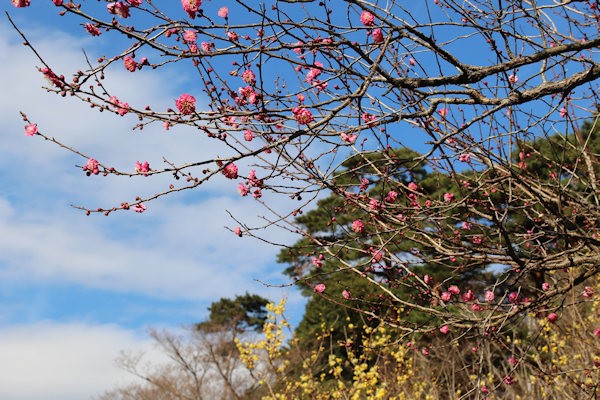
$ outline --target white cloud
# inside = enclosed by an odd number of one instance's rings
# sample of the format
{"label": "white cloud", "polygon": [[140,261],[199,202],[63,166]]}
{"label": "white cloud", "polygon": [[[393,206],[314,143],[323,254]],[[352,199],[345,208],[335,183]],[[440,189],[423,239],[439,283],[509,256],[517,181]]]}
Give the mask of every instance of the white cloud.
{"label": "white cloud", "polygon": [[0,398],[14,400],[35,400],[46,399],[81,400],[96,396],[111,388],[132,380],[129,374],[117,368],[114,361],[121,350],[145,351],[149,360],[157,361],[163,359],[151,344],[146,334],[141,334],[112,325],[95,325],[83,323],[55,323],[46,321],[33,324],[0,328]]}
{"label": "white cloud", "polygon": [[[64,219],[32,211],[25,217],[20,216],[8,202],[0,198],[0,231],[4,239],[0,244],[1,260],[5,265],[0,274],[4,281],[23,280],[30,282],[48,282],[75,283],[84,286],[126,292],[135,292],[157,297],[211,300],[224,296],[230,296],[254,285],[253,278],[274,279],[279,275],[264,269],[273,263],[276,250],[248,238],[239,238],[219,225],[225,220],[224,206],[235,206],[239,210],[245,207],[227,198],[219,198],[188,206],[175,204],[166,209],[149,225],[140,226],[133,220],[128,221],[128,238],[119,233],[107,234],[101,225],[94,223],[94,217],[87,219],[82,215],[69,216]],[[135,215],[140,220],[146,215]]]}

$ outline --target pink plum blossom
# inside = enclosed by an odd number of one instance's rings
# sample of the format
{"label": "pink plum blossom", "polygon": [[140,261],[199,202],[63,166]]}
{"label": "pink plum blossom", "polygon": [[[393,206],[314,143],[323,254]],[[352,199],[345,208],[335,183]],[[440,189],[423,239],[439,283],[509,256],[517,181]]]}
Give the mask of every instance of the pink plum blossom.
{"label": "pink plum blossom", "polygon": [[547,315],[547,320],[551,323],[555,323],[558,319],[558,315],[555,313],[551,313]]}
{"label": "pink plum blossom", "polygon": [[466,222],[462,222],[461,227],[464,230],[470,230],[471,228],[471,224],[469,222],[465,221]]}
{"label": "pink plum blossom", "polygon": [[583,291],[582,296],[586,298],[592,298],[594,293],[592,288],[590,286],[586,286]]}
{"label": "pink plum blossom", "polygon": [[312,83],[322,72],[323,64],[317,61],[314,63],[315,67],[310,68],[308,73],[307,74],[306,80],[308,83]]}
{"label": "pink plum blossom", "polygon": [[101,34],[101,33],[100,29],[96,26],[91,24],[92,23],[85,23],[85,25],[84,26],[88,33],[93,36],[100,36]]}
{"label": "pink plum blossom", "polygon": [[495,298],[494,292],[489,290],[485,292],[484,296],[484,300],[487,302],[492,302]]}
{"label": "pink plum blossom", "polygon": [[360,18],[361,23],[366,26],[373,26],[375,18],[373,14],[365,10],[363,11],[362,12]]}
{"label": "pink plum blossom", "polygon": [[238,167],[233,163],[229,163],[223,168],[222,172],[227,178],[232,179],[237,179],[238,175]]}
{"label": "pink plum blossom", "polygon": [[381,208],[381,203],[379,200],[375,199],[371,199],[369,202],[369,208],[373,210],[377,210]]}
{"label": "pink plum blossom", "polygon": [[508,358],[508,362],[512,365],[513,365],[513,366],[517,364],[517,359],[514,357],[512,356]]}
{"label": "pink plum blossom", "polygon": [[408,189],[412,191],[417,191],[418,189],[418,187],[416,183],[412,182],[411,181],[408,185]]}
{"label": "pink plum blossom", "polygon": [[352,222],[351,228],[352,230],[357,233],[361,233],[363,232],[365,228],[364,223],[360,220],[356,220]]}
{"label": "pink plum blossom", "polygon": [[563,118],[565,118],[567,116],[567,112],[568,113],[566,108],[564,107],[562,107],[559,112],[560,112],[560,116]]}
{"label": "pink plum blossom", "polygon": [[141,162],[137,161],[135,163],[135,170],[139,173],[141,173],[145,175],[143,176],[147,176],[147,174],[150,170],[149,164],[148,161]]}
{"label": "pink plum blossom", "polygon": [[371,127],[374,125],[374,121],[378,118],[376,116],[369,113],[364,113],[361,115],[361,119],[370,127]]}
{"label": "pink plum blossom", "polygon": [[470,302],[474,300],[475,298],[475,296],[471,289],[467,291],[468,292],[463,293],[462,298],[464,302]]}
{"label": "pink plum blossom", "polygon": [[137,66],[136,60],[135,62],[132,57],[128,55],[129,56],[125,56],[123,60],[124,64],[125,67],[128,71],[133,72],[136,70]]}
{"label": "pink plum blossom", "polygon": [[381,29],[378,28],[373,30],[371,36],[372,34],[373,42],[376,43],[381,43],[384,41],[384,37],[382,32]]}
{"label": "pink plum blossom", "polygon": [[445,335],[449,333],[449,329],[450,330],[448,325],[445,325],[441,327],[440,326],[439,330],[441,333]]}
{"label": "pink plum blossom", "polygon": [[251,70],[247,70],[242,73],[242,80],[246,83],[250,85],[254,85],[256,82],[256,77],[253,71]]}
{"label": "pink plum blossom", "polygon": [[121,2],[118,2],[114,3],[110,3],[107,5],[107,9],[110,14],[113,14],[121,16],[123,18],[128,18],[130,15],[129,9],[129,5],[126,4]]}
{"label": "pink plum blossom", "polygon": [[121,117],[122,116],[128,113],[129,109],[129,105],[130,104],[119,101],[115,96],[110,96],[109,101],[116,109],[117,115],[118,113]]}
{"label": "pink plum blossom", "polygon": [[478,312],[483,310],[483,307],[480,305],[476,303],[472,303],[471,306],[471,310],[475,312]]}
{"label": "pink plum blossom", "polygon": [[547,282],[543,282],[545,283],[542,283],[541,287],[543,291],[545,291],[549,290],[549,284]]}
{"label": "pink plum blossom", "polygon": [[509,301],[514,304],[520,303],[521,301],[521,296],[516,292],[511,292],[509,295]]}
{"label": "pink plum blossom", "polygon": [[90,158],[86,163],[86,164],[83,168],[83,169],[88,175],[92,174],[97,175],[99,174],[99,163],[96,159]]}
{"label": "pink plum blossom", "polygon": [[188,15],[190,18],[194,19],[202,3],[202,0],[182,0],[182,5],[184,10]]}
{"label": "pink plum blossom", "polygon": [[252,141],[254,137],[254,136],[253,132],[249,130],[245,130],[244,133],[244,139],[247,141]]}
{"label": "pink plum blossom", "polygon": [[507,385],[509,386],[513,384],[514,383],[514,379],[511,376],[507,375],[503,378],[503,382]]}
{"label": "pink plum blossom", "polygon": [[510,75],[508,79],[510,83],[514,85],[515,84],[519,81],[519,79],[517,75],[513,74],[511,75]]}
{"label": "pink plum blossom", "polygon": [[182,94],[176,101],[176,106],[181,114],[185,115],[189,115],[195,113],[195,105],[196,99],[192,96],[188,94]]}
{"label": "pink plum blossom", "polygon": [[342,296],[347,300],[350,299],[351,295],[350,295],[349,291],[348,291],[344,289],[342,292]]}
{"label": "pink plum blossom", "polygon": [[184,32],[183,37],[184,41],[191,43],[196,42],[197,38],[197,34],[196,30],[190,29],[189,29]]}
{"label": "pink plum blossom", "polygon": [[383,259],[383,253],[379,250],[374,249],[371,253],[372,257],[372,262],[378,263],[379,262]]}
{"label": "pink plum blossom", "polygon": [[450,301],[452,296],[453,295],[449,292],[446,291],[442,293],[441,296],[440,296],[443,301]]}
{"label": "pink plum blossom", "polygon": [[313,120],[313,116],[310,110],[307,109],[303,107],[296,107],[292,109],[292,113],[294,114],[295,118],[299,124],[303,124],[306,125],[312,122]]}
{"label": "pink plum blossom", "polygon": [[429,284],[431,283],[433,279],[428,275],[425,275],[423,278],[425,284]]}
{"label": "pink plum blossom", "polygon": [[322,283],[318,283],[314,288],[314,291],[318,293],[321,293],[325,291],[326,287],[326,285]]}
{"label": "pink plum blossom", "polygon": [[452,294],[456,295],[460,294],[460,290],[457,285],[453,285],[448,288],[448,292],[452,293]]}
{"label": "pink plum blossom", "polygon": [[240,195],[243,196],[247,196],[249,192],[249,190],[247,186],[243,183],[240,182],[237,186],[237,189]]}
{"label": "pink plum blossom", "polygon": [[469,153],[466,153],[459,155],[459,161],[463,162],[468,163],[470,162],[471,154]]}
{"label": "pink plum blossom", "polygon": [[240,39],[239,38],[238,34],[234,31],[227,31],[227,33],[226,33],[230,41],[235,42],[236,42]]}
{"label": "pink plum blossom", "polygon": [[397,199],[398,193],[392,190],[388,192],[385,198],[385,201],[389,203],[394,203]]}
{"label": "pink plum blossom", "polygon": [[446,108],[441,108],[441,109],[437,111],[439,115],[443,118],[447,118],[446,117],[448,113],[448,109]]}
{"label": "pink plum blossom", "polygon": [[31,6],[30,5],[30,0],[11,0],[13,5],[14,6],[18,8]]}
{"label": "pink plum blossom", "polygon": [[358,136],[357,134],[348,134],[344,132],[343,131],[340,135],[340,136],[345,142],[349,144],[353,144],[356,140]]}
{"label": "pink plum blossom", "polygon": [[239,237],[242,237],[242,232],[241,227],[237,226],[236,226],[233,231],[233,233]]}
{"label": "pink plum blossom", "polygon": [[228,16],[228,11],[229,13],[228,7],[224,6],[218,10],[218,16],[222,18],[227,18]]}
{"label": "pink plum blossom", "polygon": [[454,200],[455,196],[453,193],[447,193],[449,192],[445,193],[443,197],[444,197],[444,201],[448,203],[452,202]]}
{"label": "pink plum blossom", "polygon": [[323,263],[323,258],[321,254],[319,257],[314,257],[311,259],[311,263],[317,268],[318,268],[322,267]]}
{"label": "pink plum blossom", "polygon": [[139,204],[135,204],[132,208],[136,213],[142,213],[147,210],[147,207],[142,203],[137,203]]}
{"label": "pink plum blossom", "polygon": [[37,134],[38,132],[37,124],[33,123],[28,125],[25,127],[25,135],[28,136],[33,136]]}

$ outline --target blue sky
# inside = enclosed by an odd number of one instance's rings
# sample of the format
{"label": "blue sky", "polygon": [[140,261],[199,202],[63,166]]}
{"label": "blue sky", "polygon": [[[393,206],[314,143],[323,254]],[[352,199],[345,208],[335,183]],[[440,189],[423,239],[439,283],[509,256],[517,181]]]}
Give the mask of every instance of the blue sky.
{"label": "blue sky", "polygon": [[[25,137],[19,110],[25,111],[41,130],[100,160],[109,160],[120,168],[133,169],[133,162],[146,159],[156,166],[164,156],[176,162],[199,159],[215,150],[184,129],[146,129],[142,135],[130,131],[136,119],[97,113],[77,101],[45,93],[42,78],[35,68],[38,62],[3,17],[0,28],[0,276],[0,398],[15,400],[52,399],[85,399],[129,378],[112,364],[121,350],[151,349],[146,333],[148,326],[172,329],[204,319],[207,306],[213,301],[249,291],[275,300],[288,297],[291,320],[297,322],[303,310],[303,301],[294,289],[265,288],[254,279],[281,284],[283,266],[274,263],[278,249],[248,238],[238,238],[224,227],[236,225],[226,214],[227,209],[251,224],[264,212],[257,203],[239,197],[234,185],[221,178],[195,192],[153,202],[145,214],[119,213],[109,217],[94,215],[87,217],[69,204],[77,204],[95,207],[116,204],[140,194],[148,194],[168,183],[165,179],[113,179],[86,175],[76,166],[86,161],[38,138]],[[100,54],[102,42],[81,34],[83,29],[72,21],[63,24],[51,2],[34,1],[31,8],[17,9],[3,5],[55,70],[65,74],[84,66],[82,47],[92,56]],[[125,70],[112,73],[108,84],[127,95],[129,103],[141,103],[154,98],[153,105],[171,105],[186,81],[170,72],[139,75],[133,81]],[[275,230],[265,236],[292,243],[295,237]]]}

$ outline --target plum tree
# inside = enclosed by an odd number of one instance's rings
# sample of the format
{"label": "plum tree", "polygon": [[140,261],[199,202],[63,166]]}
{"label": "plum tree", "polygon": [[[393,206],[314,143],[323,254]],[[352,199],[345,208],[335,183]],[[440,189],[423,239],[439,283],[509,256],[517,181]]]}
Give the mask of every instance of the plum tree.
{"label": "plum tree", "polygon": [[[181,6],[141,0],[77,3],[58,0],[52,1],[65,22],[84,25],[81,32],[114,43],[112,53],[91,61],[68,78],[55,70],[36,51],[51,92],[80,99],[96,109],[120,116],[137,115],[136,131],[157,123],[167,129],[179,125],[199,132],[198,144],[219,143],[224,152],[178,164],[168,161],[161,167],[138,161],[134,172],[122,171],[77,150],[46,132],[24,113],[25,135],[47,139],[83,157],[85,174],[143,177],[167,174],[173,183],[145,198],[119,199],[111,206],[80,206],[84,212],[109,214],[124,210],[145,211],[153,199],[184,190],[193,190],[212,179],[228,178],[241,195],[262,203],[270,213],[263,227],[250,227],[242,223],[233,230],[237,235],[260,237],[265,228],[283,228],[299,234],[308,246],[302,260],[327,265],[328,282],[318,274],[295,274],[298,284],[307,284],[324,299],[334,300],[403,332],[463,331],[476,336],[499,332],[506,323],[532,312],[560,318],[562,308],[581,301],[579,288],[600,271],[599,238],[600,197],[597,174],[598,80],[600,74],[598,24],[600,12],[597,1],[546,1],[438,0],[417,2],[387,1],[268,1],[252,4],[241,0],[217,3],[183,0]],[[176,69],[197,81],[163,109],[128,102],[126,96],[111,93],[104,84],[119,67],[131,72],[132,80],[140,70]],[[326,227],[313,227],[301,216],[317,200],[330,202]],[[371,297],[363,298],[330,282],[347,280],[350,275],[359,280]],[[416,323],[400,319],[403,311],[430,316]],[[284,210],[270,205],[275,197],[291,198]],[[31,2],[12,0],[16,7],[28,7]],[[353,307],[356,298],[369,307]]]}

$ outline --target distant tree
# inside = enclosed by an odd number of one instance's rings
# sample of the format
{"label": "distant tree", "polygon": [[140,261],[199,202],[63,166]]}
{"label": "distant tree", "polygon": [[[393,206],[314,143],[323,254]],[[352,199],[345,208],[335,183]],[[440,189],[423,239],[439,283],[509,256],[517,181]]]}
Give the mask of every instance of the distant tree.
{"label": "distant tree", "polygon": [[147,364],[143,354],[123,354],[118,361],[121,368],[143,381],[116,388],[104,394],[99,400],[183,400],[194,399],[249,400],[260,397],[259,384],[252,379],[250,373],[241,362],[236,342],[254,331],[261,331],[267,319],[266,306],[269,302],[260,296],[247,293],[233,299],[223,298],[211,304],[209,318],[180,334],[165,332],[151,331],[151,335],[165,359],[163,363]]}
{"label": "distant tree", "polygon": [[195,324],[197,330],[209,332],[215,330],[233,329],[237,332],[243,332],[251,330],[257,331],[261,331],[267,316],[266,306],[269,301],[261,296],[254,294],[245,293],[244,295],[237,295],[234,299],[222,298],[218,301],[212,303],[208,309],[210,313],[208,320]]}

